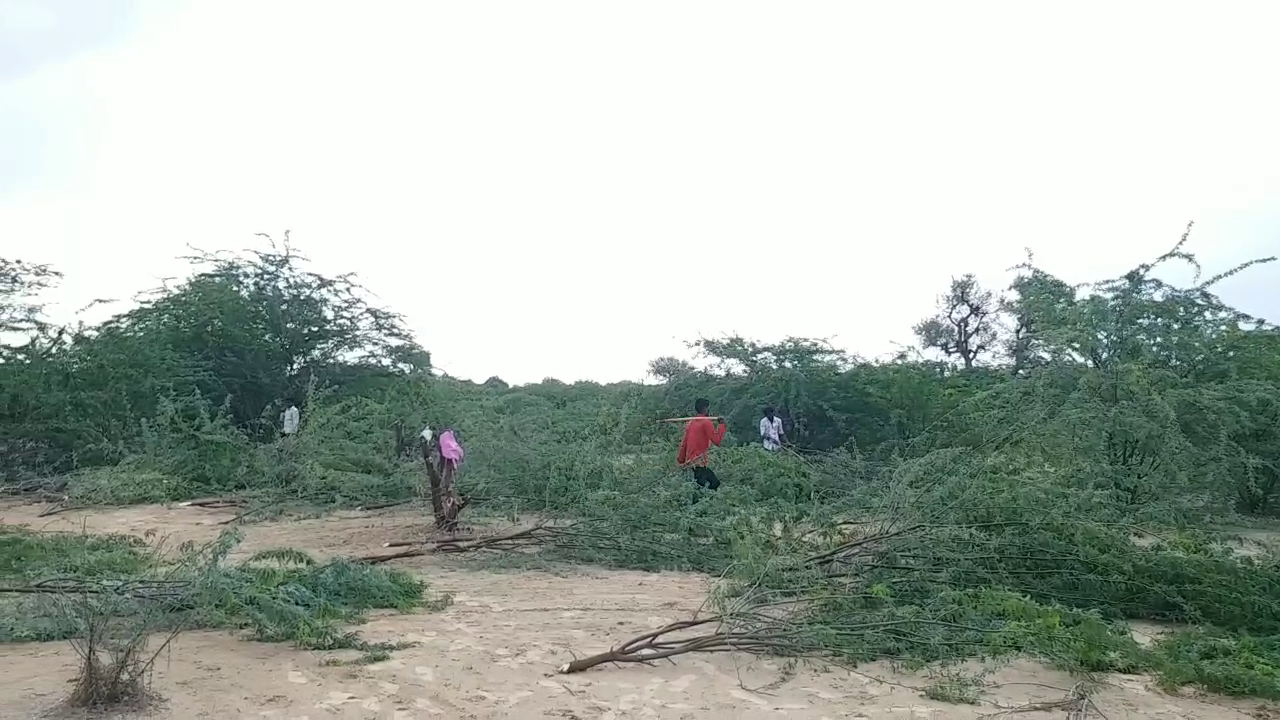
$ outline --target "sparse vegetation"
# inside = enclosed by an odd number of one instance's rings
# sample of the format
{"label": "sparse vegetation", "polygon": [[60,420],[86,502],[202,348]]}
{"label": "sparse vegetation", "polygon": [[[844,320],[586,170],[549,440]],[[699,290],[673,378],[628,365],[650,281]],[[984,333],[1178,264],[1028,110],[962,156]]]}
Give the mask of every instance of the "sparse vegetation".
{"label": "sparse vegetation", "polygon": [[[1212,285],[1251,263],[1182,288],[1158,279],[1166,263],[1191,262],[1184,239],[1171,252],[1116,279],[1076,288],[1028,262],[1004,295],[960,277],[916,332],[937,360],[906,352],[893,362],[867,362],[808,338],[765,344],[733,336],[694,343],[700,363],[661,357],[650,365],[658,384],[469,383],[438,375],[394,314],[368,305],[352,279],[312,276],[287,245],[242,258],[199,256],[194,275],[96,328],[55,328],[42,321],[32,293],[56,277],[45,267],[9,262],[1,289],[13,341],[0,349],[0,460],[7,494],[66,506],[177,501],[216,494],[243,501],[242,523],[292,510],[367,507],[413,500],[425,480],[416,433],[425,425],[458,428],[468,454],[457,484],[470,513],[541,518],[538,530],[518,537],[417,547],[407,553],[508,551],[507,563],[575,563],[643,570],[682,569],[720,578],[705,615],[623,642],[613,652],[569,663],[568,671],[684,653],[731,650],[859,663],[883,658],[935,671],[928,695],[952,702],[977,702],[982,687],[972,677],[940,670],[967,659],[1030,656],[1085,676],[1108,671],[1150,672],[1168,686],[1280,698],[1276,644],[1280,639],[1280,563],[1268,547],[1245,555],[1220,526],[1268,528],[1280,496],[1280,330],[1220,303]],[[232,533],[210,548],[183,551],[206,559],[183,576],[182,610],[166,609],[166,623],[246,629],[253,637],[319,649],[353,648],[373,663],[394,648],[366,643],[345,629],[373,607],[405,609],[425,603],[421,581],[387,566],[280,551],[228,564]],[[81,589],[171,569],[134,540],[6,531],[0,537],[0,578],[14,588],[57,577]],[[725,485],[695,504],[696,487],[673,467],[678,430],[654,421],[686,410],[699,395],[727,417],[732,433],[713,461]],[[88,630],[27,612],[5,614],[4,639],[86,638]],[[758,411],[776,405],[795,448],[769,455],[753,444]],[[1144,647],[1133,640],[1125,622],[1138,619],[1189,625]],[[303,409],[301,431],[281,437],[277,416],[292,403]],[[34,603],[28,594],[0,594],[0,603]],[[1087,704],[1083,683],[1063,703]]]}
{"label": "sparse vegetation", "polygon": [[144,704],[151,698],[147,683],[156,658],[184,629],[221,628],[245,630],[250,638],[268,642],[290,642],[300,648],[316,650],[352,649],[362,651],[366,662],[372,662],[403,646],[392,643],[369,643],[348,628],[363,621],[366,611],[377,609],[439,609],[449,604],[448,596],[427,597],[426,583],[407,572],[338,560],[321,563],[296,549],[261,552],[240,563],[229,563],[226,556],[241,541],[238,531],[227,531],[214,542],[203,546],[185,544],[169,554],[162,543],[149,544],[138,538],[102,537],[5,529],[0,535],[0,605],[7,620],[0,641],[68,639],[81,659],[81,670],[68,703],[76,708]]}

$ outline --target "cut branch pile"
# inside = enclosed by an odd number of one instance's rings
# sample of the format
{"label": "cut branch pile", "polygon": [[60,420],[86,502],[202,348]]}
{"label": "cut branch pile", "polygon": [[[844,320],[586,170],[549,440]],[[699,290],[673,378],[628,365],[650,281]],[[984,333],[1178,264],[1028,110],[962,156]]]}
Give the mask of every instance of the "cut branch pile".
{"label": "cut branch pile", "polygon": [[41,478],[0,486],[0,495],[13,496],[17,497],[28,496],[42,500],[51,501],[65,499],[65,493],[67,482],[66,478]]}
{"label": "cut branch pile", "polygon": [[631,553],[640,551],[655,557],[670,556],[676,560],[691,550],[686,546],[673,546],[671,542],[645,538],[626,538],[606,530],[593,520],[563,521],[546,520],[528,527],[521,527],[494,534],[444,534],[421,541],[411,540],[392,541],[383,544],[383,548],[411,548],[395,553],[365,556],[354,559],[365,562],[378,563],[397,559],[444,553],[464,553],[478,551],[526,551],[530,549],[572,551],[590,553],[623,551]]}
{"label": "cut branch pile", "polygon": [[0,496],[6,496],[19,498],[29,503],[49,503],[49,507],[45,508],[38,516],[42,517],[52,515],[67,509],[68,496],[66,493],[67,479],[56,479],[41,478],[0,486]]}
{"label": "cut branch pile", "polygon": [[856,663],[896,656],[892,649],[913,645],[955,649],[964,655],[976,655],[983,649],[998,650],[998,636],[1006,629],[1002,623],[974,624],[955,617],[950,606],[903,608],[867,601],[868,597],[841,593],[837,587],[827,586],[827,594],[817,587],[803,589],[795,599],[770,600],[765,596],[752,596],[735,602],[736,608],[722,615],[676,622],[637,636],[605,652],[574,660],[558,668],[562,674],[581,672],[606,663],[648,663],[690,653],[740,652],[798,658],[822,658],[829,661]]}
{"label": "cut branch pile", "polygon": [[[795,586],[790,592],[778,593],[755,589],[734,600],[724,614],[676,622],[637,636],[608,651],[575,660],[560,667],[559,672],[567,674],[581,672],[605,663],[645,663],[689,653],[741,652],[790,656],[848,655],[841,643],[864,633],[868,635],[913,635],[924,626],[947,623],[924,612],[904,617],[863,615],[855,618],[846,600],[858,600],[861,593],[846,584],[846,573],[831,573],[817,586]],[[834,565],[838,561],[845,564],[884,551],[886,542],[922,527],[915,525],[896,529],[885,529],[843,543],[831,550],[805,559],[804,566]],[[987,628],[962,628],[982,634],[991,631]],[[684,634],[696,628],[704,630],[699,634]]]}
{"label": "cut branch pile", "polygon": [[[1087,615],[1074,615],[1070,609],[1038,605],[1027,588],[1045,582],[1037,576],[1015,575],[1024,585],[1013,585],[991,575],[986,568],[1025,562],[1032,549],[998,536],[984,536],[979,525],[934,525],[897,517],[863,523],[861,537],[831,540],[831,548],[801,556],[774,553],[756,578],[728,585],[717,595],[716,616],[682,621],[638,635],[605,652],[575,659],[559,668],[562,673],[576,673],[607,663],[647,663],[689,653],[741,652],[854,663],[893,658],[929,663],[1005,652],[1070,653],[1082,643],[1094,643],[1102,654],[1105,642],[1119,648],[1132,639]],[[1053,565],[1059,579],[1081,574],[1080,557],[1034,556],[1034,562]]]}
{"label": "cut branch pile", "polygon": [[865,559],[877,551],[882,550],[887,541],[924,529],[924,524],[912,524],[896,528],[892,522],[870,524],[870,526],[881,525],[882,529],[857,538],[846,541],[829,550],[809,556],[805,561],[807,565],[817,567],[826,567],[834,572],[842,566],[851,565]]}

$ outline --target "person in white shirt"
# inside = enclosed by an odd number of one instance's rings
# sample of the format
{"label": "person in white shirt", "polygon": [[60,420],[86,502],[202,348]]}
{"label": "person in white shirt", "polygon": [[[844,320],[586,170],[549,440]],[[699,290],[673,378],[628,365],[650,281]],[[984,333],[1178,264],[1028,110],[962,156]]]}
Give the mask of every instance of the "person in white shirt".
{"label": "person in white shirt", "polygon": [[282,415],[283,434],[288,435],[292,435],[298,432],[300,421],[300,412],[296,405],[291,405]]}
{"label": "person in white shirt", "polygon": [[785,438],[782,419],[776,416],[773,407],[765,407],[764,416],[760,422],[760,433],[763,445],[767,451],[775,451],[781,448]]}

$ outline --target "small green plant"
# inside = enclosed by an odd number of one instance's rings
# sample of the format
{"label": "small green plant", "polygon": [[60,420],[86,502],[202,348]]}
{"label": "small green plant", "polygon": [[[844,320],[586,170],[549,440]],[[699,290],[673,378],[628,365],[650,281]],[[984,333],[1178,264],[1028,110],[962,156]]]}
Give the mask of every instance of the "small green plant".
{"label": "small green plant", "polygon": [[354,649],[363,651],[359,656],[349,659],[344,659],[336,657],[326,657],[321,663],[328,666],[341,666],[368,665],[386,661],[390,659],[393,652],[413,647],[417,647],[420,643],[410,642],[384,642],[380,643],[365,643]]}
{"label": "small green plant", "polygon": [[983,693],[985,673],[967,673],[959,668],[931,668],[931,682],[925,686],[923,694],[926,698],[940,702],[974,705],[978,704]]}
{"label": "small green plant", "polygon": [[150,679],[156,659],[189,624],[190,599],[186,592],[192,572],[199,569],[200,556],[185,552],[175,562],[166,562],[163,542],[137,550],[143,571],[129,577],[99,577],[97,583],[68,587],[66,578],[35,586],[50,589],[48,597],[52,606],[70,632],[68,640],[81,661],[73,689],[66,702],[69,707],[98,710],[144,706],[156,698],[150,687]]}

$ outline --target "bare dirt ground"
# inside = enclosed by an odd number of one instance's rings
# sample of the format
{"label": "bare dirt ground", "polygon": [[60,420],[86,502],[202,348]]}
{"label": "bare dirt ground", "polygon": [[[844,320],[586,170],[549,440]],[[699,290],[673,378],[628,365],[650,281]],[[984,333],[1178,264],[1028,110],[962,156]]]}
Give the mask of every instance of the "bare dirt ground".
{"label": "bare dirt ground", "polygon": [[[691,575],[579,570],[564,573],[475,571],[444,557],[395,561],[429,577],[433,591],[453,593],[454,605],[443,612],[412,615],[382,614],[358,629],[368,640],[415,641],[421,645],[394,653],[390,661],[366,666],[329,666],[323,661],[332,655],[243,640],[223,631],[182,634],[158,664],[154,688],[168,700],[140,717],[223,720],[241,718],[295,720],[326,718],[478,720],[491,718],[585,720],[679,719],[688,720],[795,718],[802,720],[870,719],[929,720],[1005,717],[1033,720],[1070,718],[1064,709],[1026,710],[1027,704],[1060,701],[1075,682],[1069,675],[1022,662],[994,671],[984,706],[959,706],[926,700],[917,689],[929,681],[876,665],[859,669],[865,674],[807,665],[788,677],[779,663],[742,656],[682,656],[673,664],[598,668],[578,675],[556,676],[555,668],[577,654],[597,652],[647,629],[688,616],[705,600],[706,579]],[[277,547],[306,549],[319,557],[381,552],[381,542],[404,538],[423,523],[422,512],[404,509],[247,525],[242,553]],[[38,516],[41,506],[0,506],[0,522],[47,530],[156,534],[174,541],[214,539],[234,511],[150,506]],[[34,718],[65,696],[76,658],[65,642],[0,645],[0,718]],[[1112,676],[1092,698],[1108,719],[1233,720],[1279,717],[1255,702],[1163,694],[1142,676]]]}

